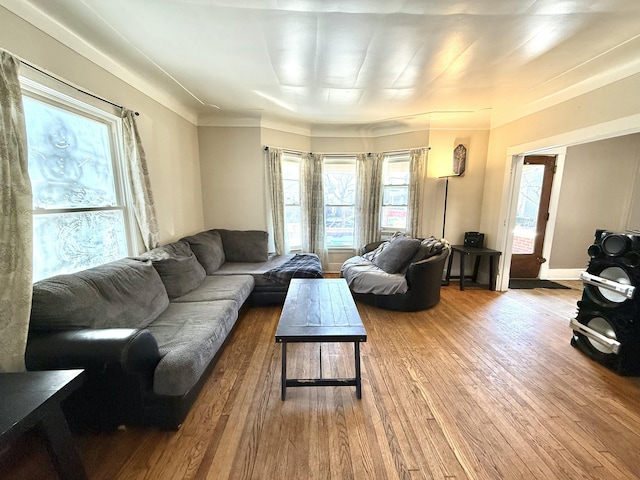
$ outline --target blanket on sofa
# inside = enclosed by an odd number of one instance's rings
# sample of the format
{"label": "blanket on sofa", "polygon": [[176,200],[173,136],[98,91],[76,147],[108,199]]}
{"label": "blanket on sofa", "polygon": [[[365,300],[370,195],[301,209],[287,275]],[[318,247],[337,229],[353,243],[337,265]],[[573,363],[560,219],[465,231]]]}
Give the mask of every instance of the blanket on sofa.
{"label": "blanket on sofa", "polygon": [[266,280],[286,285],[293,278],[323,278],[323,272],[319,257],[315,254],[296,254],[295,256],[283,264],[264,273],[263,276]]}

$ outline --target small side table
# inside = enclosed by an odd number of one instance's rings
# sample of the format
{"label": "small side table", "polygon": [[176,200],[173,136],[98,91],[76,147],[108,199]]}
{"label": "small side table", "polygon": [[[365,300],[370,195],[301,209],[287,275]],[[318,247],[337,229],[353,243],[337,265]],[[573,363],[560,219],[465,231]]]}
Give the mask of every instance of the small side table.
{"label": "small side table", "polygon": [[86,480],[87,476],[80,457],[76,449],[67,423],[61,408],[60,403],[84,383],[84,370],[56,370],[52,371],[35,371],[0,374],[0,447],[10,443],[29,429],[40,424],[46,435],[48,448],[59,477],[65,480]]}
{"label": "small side table", "polygon": [[[490,290],[495,291],[496,287],[497,266],[495,262],[502,252],[486,248],[469,247],[462,245],[451,245],[451,253],[449,257],[446,275],[446,283],[448,284],[451,278],[459,278],[459,284],[460,290],[464,290],[464,284],[466,279],[476,282],[481,259],[486,255],[489,259],[489,273],[490,281],[489,286]],[[460,257],[460,275],[452,277],[451,271],[454,255],[457,253]],[[465,275],[465,265],[467,257],[475,258],[473,273],[470,277]]]}

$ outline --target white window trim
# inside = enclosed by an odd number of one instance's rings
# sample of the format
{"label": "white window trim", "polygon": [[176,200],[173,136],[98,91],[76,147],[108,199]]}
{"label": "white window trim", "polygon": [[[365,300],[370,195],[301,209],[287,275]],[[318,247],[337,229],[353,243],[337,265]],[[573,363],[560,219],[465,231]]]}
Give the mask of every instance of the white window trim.
{"label": "white window trim", "polygon": [[51,78],[44,74],[33,69],[26,69],[25,73],[21,74],[19,78],[23,95],[39,101],[44,101],[53,105],[108,125],[109,129],[112,152],[112,160],[117,206],[110,208],[96,208],[92,207],[71,209],[46,210],[50,213],[73,211],[79,212],[83,211],[118,210],[123,212],[126,239],[127,255],[133,255],[139,253],[139,242],[135,233],[138,231],[132,208],[133,203],[130,188],[126,179],[123,126],[117,107],[104,103]]}
{"label": "white window trim", "polygon": [[[398,232],[406,233],[409,229],[408,225],[403,229],[395,229],[388,227],[382,225],[382,207],[389,206],[398,206],[396,205],[386,205],[384,202],[384,191],[385,187],[406,187],[409,194],[411,182],[404,184],[384,184],[384,174],[383,176],[383,181],[381,184],[380,207],[380,234],[382,239],[390,238],[394,233]],[[384,154],[383,165],[383,172],[388,163],[407,163],[409,167],[410,157],[410,150],[396,152],[389,154]],[[408,203],[404,204],[408,212]]]}

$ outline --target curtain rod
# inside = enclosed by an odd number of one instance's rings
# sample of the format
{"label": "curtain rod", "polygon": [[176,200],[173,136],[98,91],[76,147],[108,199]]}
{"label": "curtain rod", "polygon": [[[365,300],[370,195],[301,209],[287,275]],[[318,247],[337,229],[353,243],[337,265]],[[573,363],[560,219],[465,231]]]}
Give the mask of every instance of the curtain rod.
{"label": "curtain rod", "polygon": [[[426,149],[427,151],[431,150],[431,147],[427,146],[425,147],[421,147],[405,149],[394,150],[390,151],[377,152],[375,153],[391,154],[405,152],[418,149]],[[264,151],[268,151],[271,148],[280,148],[283,152],[300,154],[305,153],[301,151],[270,146],[264,145]],[[323,152],[324,155],[352,155],[350,154],[356,155],[361,152],[350,153],[340,152],[328,153],[330,152]],[[374,152],[368,152],[367,155],[370,155]],[[307,153],[312,153],[311,151]]]}
{"label": "curtain rod", "polygon": [[[45,75],[50,78],[67,86],[81,93],[89,96],[103,102],[111,105],[122,110],[126,109],[121,105],[119,105],[95,94],[89,92],[78,87],[42,69],[27,61],[16,56],[20,61],[23,64],[32,69]],[[135,116],[139,116],[139,112],[134,112]]]}

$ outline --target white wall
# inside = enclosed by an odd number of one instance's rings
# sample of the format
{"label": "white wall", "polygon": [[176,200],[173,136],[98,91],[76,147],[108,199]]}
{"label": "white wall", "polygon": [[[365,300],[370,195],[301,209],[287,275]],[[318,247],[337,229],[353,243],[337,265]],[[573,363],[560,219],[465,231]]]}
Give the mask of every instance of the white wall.
{"label": "white wall", "polygon": [[198,127],[198,133],[202,180],[202,194],[204,209],[204,223],[206,228],[223,228],[245,230],[253,229],[260,230],[267,230],[265,163],[260,129],[253,127]]}
{"label": "white wall", "polygon": [[640,166],[640,135],[635,134],[574,146],[567,149],[552,250],[549,262],[549,269],[584,269],[588,261],[587,249],[593,241],[595,229],[605,229],[615,231],[622,231],[626,229],[631,209],[637,171]]}
{"label": "white wall", "polygon": [[174,112],[147,94],[134,88],[109,72],[103,69],[0,6],[0,47],[25,60],[83,89],[140,113],[137,119],[141,137],[147,157],[150,179],[155,198],[160,229],[160,242],[165,243],[203,229],[203,210],[201,193],[197,130],[194,124]]}

